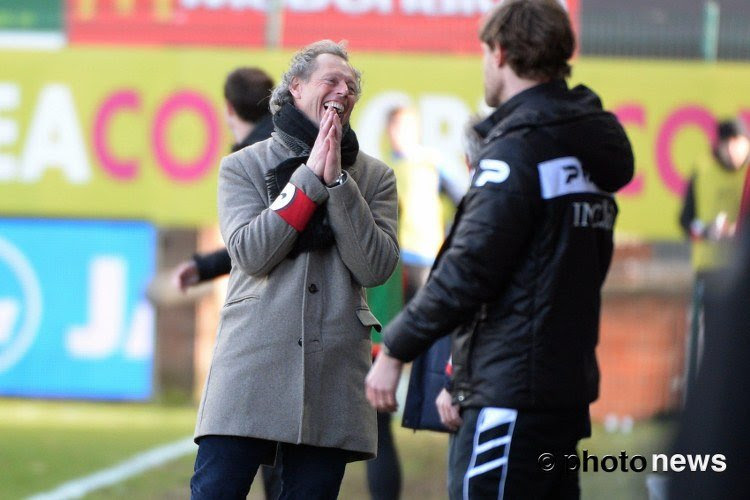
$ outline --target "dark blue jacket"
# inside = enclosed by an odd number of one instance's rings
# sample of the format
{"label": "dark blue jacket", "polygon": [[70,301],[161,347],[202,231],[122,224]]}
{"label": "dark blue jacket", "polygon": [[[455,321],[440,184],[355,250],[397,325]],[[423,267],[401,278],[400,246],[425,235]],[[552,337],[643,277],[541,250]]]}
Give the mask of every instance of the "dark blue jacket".
{"label": "dark blue jacket", "polygon": [[416,430],[428,430],[448,432],[441,422],[435,405],[435,401],[440,391],[448,386],[448,377],[446,373],[446,366],[450,356],[451,346],[451,338],[446,336],[435,342],[428,351],[416,358],[412,364],[411,369],[407,395],[403,411],[402,426]]}

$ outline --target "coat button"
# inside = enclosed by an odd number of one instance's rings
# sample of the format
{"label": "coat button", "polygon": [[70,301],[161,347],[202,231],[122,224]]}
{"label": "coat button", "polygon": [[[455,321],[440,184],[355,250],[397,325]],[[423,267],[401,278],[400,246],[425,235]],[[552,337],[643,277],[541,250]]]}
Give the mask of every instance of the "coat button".
{"label": "coat button", "polygon": [[298,340],[298,345],[301,346],[302,346],[302,340],[301,336]]}
{"label": "coat button", "polygon": [[318,291],[318,287],[313,283],[314,284],[310,284],[308,288],[309,292],[313,294],[317,292]]}
{"label": "coat button", "polygon": [[462,402],[466,399],[464,394],[460,393],[457,398],[458,401]]}

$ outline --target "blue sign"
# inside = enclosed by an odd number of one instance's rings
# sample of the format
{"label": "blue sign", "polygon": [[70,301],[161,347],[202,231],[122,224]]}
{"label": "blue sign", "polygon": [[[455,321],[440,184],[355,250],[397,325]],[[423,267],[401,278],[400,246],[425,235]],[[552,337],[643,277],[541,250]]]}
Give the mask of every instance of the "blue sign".
{"label": "blue sign", "polygon": [[145,399],[152,395],[154,332],[155,318],[153,308],[145,299],[145,290],[155,271],[156,232],[152,225],[135,222],[73,221],[6,219],[0,221],[0,394],[16,396],[124,399]]}

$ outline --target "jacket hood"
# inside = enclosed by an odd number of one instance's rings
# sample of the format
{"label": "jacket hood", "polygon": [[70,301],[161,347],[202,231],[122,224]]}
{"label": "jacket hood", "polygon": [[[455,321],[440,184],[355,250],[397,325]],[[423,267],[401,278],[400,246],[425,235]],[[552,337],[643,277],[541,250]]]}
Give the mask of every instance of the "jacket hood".
{"label": "jacket hood", "polygon": [[477,125],[477,131],[488,141],[513,131],[543,127],[550,135],[578,158],[593,182],[603,191],[614,192],[622,188],[633,178],[634,160],[630,143],[624,130],[614,115],[604,110],[600,98],[591,90],[581,84],[569,90],[563,79],[538,85],[518,94],[499,107],[486,121]]}

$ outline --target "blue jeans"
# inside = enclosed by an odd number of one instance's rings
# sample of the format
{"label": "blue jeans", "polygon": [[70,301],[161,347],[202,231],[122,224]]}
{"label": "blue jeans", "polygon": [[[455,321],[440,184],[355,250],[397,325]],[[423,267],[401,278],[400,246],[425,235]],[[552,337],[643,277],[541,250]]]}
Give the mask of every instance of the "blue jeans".
{"label": "blue jeans", "polygon": [[282,488],[279,500],[297,499],[328,500],[337,498],[347,461],[347,452],[340,449],[291,444],[252,438],[233,436],[204,436],[199,441],[199,447],[191,483],[191,499],[196,500],[221,499],[245,499],[260,465],[270,463],[273,459],[278,445],[281,449],[276,467],[281,467]]}

